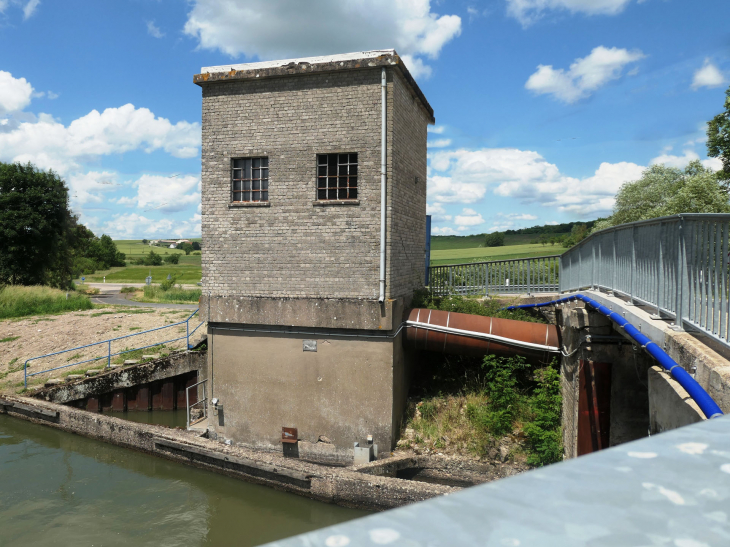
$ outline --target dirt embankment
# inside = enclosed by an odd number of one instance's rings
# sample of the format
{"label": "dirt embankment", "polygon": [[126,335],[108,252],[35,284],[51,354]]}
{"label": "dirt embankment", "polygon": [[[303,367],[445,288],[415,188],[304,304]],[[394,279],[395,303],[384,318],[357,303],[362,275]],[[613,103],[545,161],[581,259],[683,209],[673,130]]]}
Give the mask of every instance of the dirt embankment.
{"label": "dirt embankment", "polygon": [[[0,393],[16,392],[23,384],[23,365],[27,359],[76,347],[134,334],[151,329],[184,321],[192,312],[188,310],[114,307],[0,321]],[[106,357],[109,344],[101,344],[30,362],[28,369],[29,373],[61,366],[98,357]],[[185,324],[112,341],[111,353],[150,345],[177,337],[184,337],[186,333]],[[96,362],[90,362],[33,377],[28,386],[41,384],[50,377],[62,377],[67,374],[106,365],[106,359]],[[163,351],[185,348],[185,338],[176,342],[165,344]],[[205,332],[205,325],[197,330],[191,343],[197,341]],[[190,330],[199,325],[197,316],[190,321]],[[150,353],[160,352],[160,348],[148,348]]]}

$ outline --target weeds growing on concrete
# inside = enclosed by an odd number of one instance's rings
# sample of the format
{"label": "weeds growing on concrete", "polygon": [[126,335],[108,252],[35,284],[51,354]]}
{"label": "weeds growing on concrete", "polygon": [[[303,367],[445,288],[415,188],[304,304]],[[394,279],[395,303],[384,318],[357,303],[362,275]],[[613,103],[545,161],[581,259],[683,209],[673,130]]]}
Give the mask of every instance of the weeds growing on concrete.
{"label": "weeds growing on concrete", "polygon": [[482,359],[458,356],[424,355],[421,372],[414,381],[414,392],[421,392],[412,401],[407,416],[405,437],[399,446],[430,448],[436,450],[448,449],[455,452],[469,453],[479,456],[494,456],[500,446],[509,446],[513,457],[520,452],[524,453],[528,464],[536,467],[562,460],[561,399],[558,371],[552,366],[534,369],[520,357],[503,358],[490,355]]}
{"label": "weeds growing on concrete", "polygon": [[20,338],[20,336],[10,336],[8,337],[7,337],[0,339],[0,343],[11,342]]}
{"label": "weeds growing on concrete", "polygon": [[413,308],[423,308],[469,314],[518,320],[531,322],[546,323],[546,321],[541,317],[521,309],[509,311],[504,309],[504,303],[493,299],[482,300],[474,297],[466,297],[459,295],[436,296],[426,289],[415,291],[411,306]]}
{"label": "weeds growing on concrete", "polygon": [[44,286],[5,286],[0,288],[0,319],[23,317],[33,315],[49,314],[86,309],[91,309],[93,305],[87,296],[81,295],[75,292],[67,292]]}

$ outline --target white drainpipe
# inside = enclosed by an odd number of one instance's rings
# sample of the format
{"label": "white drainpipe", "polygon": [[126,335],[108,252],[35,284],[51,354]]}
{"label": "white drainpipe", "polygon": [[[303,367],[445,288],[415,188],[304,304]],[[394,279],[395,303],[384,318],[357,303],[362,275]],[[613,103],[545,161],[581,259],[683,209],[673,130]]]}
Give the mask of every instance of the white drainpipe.
{"label": "white drainpipe", "polygon": [[379,277],[379,302],[383,303],[385,299],[385,280],[386,276],[385,271],[386,243],[386,153],[386,91],[387,89],[386,70],[383,66],[381,80],[381,214],[380,237],[380,254]]}

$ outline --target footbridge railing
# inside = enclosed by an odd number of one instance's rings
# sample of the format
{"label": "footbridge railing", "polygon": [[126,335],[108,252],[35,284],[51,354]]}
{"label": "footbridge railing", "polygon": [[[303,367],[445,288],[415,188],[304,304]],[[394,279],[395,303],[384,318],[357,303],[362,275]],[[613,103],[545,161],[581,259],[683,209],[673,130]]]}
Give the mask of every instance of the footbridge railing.
{"label": "footbridge railing", "polygon": [[[24,362],[24,385],[27,389],[28,378],[54,371],[77,366],[83,364],[106,360],[106,367],[111,367],[111,358],[120,355],[182,340],[186,340],[186,349],[191,349],[190,338],[204,322],[201,322],[191,330],[190,321],[200,310],[195,310],[192,314],[182,321],[151,329],[76,347],[31,358]],[[112,344],[119,341],[126,340],[145,335],[154,332],[181,326],[185,324],[185,335],[179,336],[149,344],[131,348],[125,346],[124,350],[112,352]],[[81,350],[89,351],[89,348],[98,348],[104,348],[91,358],[29,373],[30,362],[46,359]],[[82,356],[74,352],[68,361]]]}
{"label": "footbridge railing", "polygon": [[730,214],[680,214],[672,216],[625,224],[596,232],[563,254],[560,259],[560,292],[567,292],[590,288],[608,290],[629,298],[631,302],[653,307],[656,315],[672,319],[677,328],[698,330],[726,345],[730,345],[730,258],[729,254]]}
{"label": "footbridge railing", "polygon": [[557,292],[559,288],[560,268],[559,262],[560,254],[541,257],[436,266],[429,267],[429,283],[431,291],[438,295],[452,294],[467,295],[486,295],[496,293],[518,293]]}

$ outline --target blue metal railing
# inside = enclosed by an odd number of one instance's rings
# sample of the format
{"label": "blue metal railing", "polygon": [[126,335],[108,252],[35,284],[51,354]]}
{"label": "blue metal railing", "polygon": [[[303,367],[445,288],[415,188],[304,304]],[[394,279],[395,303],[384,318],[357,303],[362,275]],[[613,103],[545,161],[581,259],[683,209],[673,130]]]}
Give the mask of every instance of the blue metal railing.
{"label": "blue metal railing", "polygon": [[[97,357],[49,369],[28,374],[27,370],[30,362],[86,348],[107,344],[108,351],[106,356],[107,362],[106,368],[111,366],[111,357],[160,345],[186,339],[186,348],[191,350],[190,338],[203,323],[199,323],[191,332],[189,322],[199,311],[199,308],[183,321],[127,335],[73,348],[28,359],[24,365],[24,387],[27,388],[28,377],[30,377],[90,362],[95,362],[104,359],[104,356]],[[174,327],[178,326],[184,324],[186,325],[186,335],[144,346],[112,353],[111,348],[112,342],[146,334],[152,332]]]}

